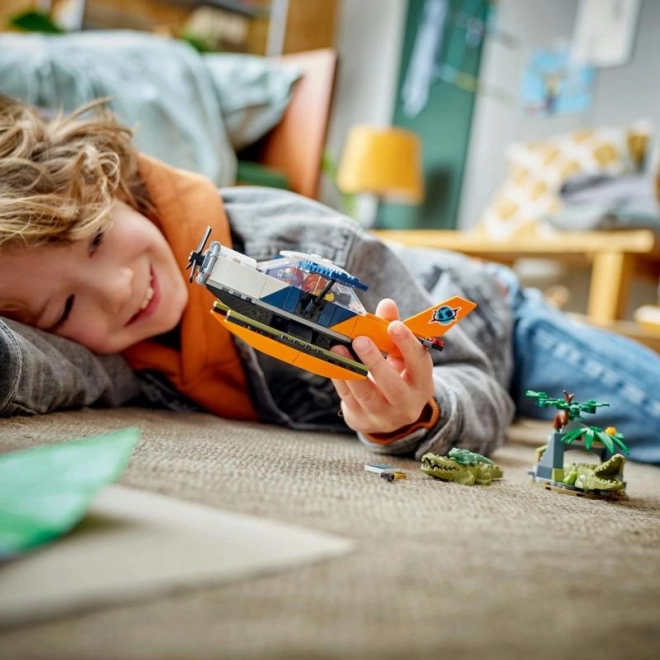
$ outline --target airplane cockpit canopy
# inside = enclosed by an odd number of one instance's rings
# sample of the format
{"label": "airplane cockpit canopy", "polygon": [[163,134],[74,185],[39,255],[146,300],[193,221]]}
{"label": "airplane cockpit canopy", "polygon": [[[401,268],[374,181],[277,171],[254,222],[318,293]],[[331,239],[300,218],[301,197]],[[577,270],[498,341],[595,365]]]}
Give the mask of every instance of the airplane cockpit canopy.
{"label": "airplane cockpit canopy", "polygon": [[356,294],[355,288],[367,289],[359,279],[352,276],[326,259],[312,255],[287,251],[281,253],[280,257],[271,260],[259,262],[257,266],[257,270],[297,288],[315,295],[321,295],[325,289],[324,299],[346,308],[357,314],[365,315],[366,311]]}

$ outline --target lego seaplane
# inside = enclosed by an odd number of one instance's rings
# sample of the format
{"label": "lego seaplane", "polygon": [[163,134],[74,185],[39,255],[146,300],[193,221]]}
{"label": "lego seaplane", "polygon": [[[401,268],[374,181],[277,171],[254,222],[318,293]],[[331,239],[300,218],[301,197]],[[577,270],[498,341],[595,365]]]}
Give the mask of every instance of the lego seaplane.
{"label": "lego seaplane", "polygon": [[[313,373],[330,378],[350,380],[367,377],[368,369],[352,351],[351,342],[356,336],[369,336],[385,355],[397,350],[387,333],[388,321],[366,311],[354,290],[367,290],[367,285],[326,259],[316,255],[283,250],[277,258],[261,262],[213,241],[205,253],[205,247],[211,232],[209,227],[197,249],[191,252],[187,268],[191,269],[190,280],[205,286],[216,298],[211,310],[228,330],[257,350]],[[443,348],[442,336],[475,308],[476,304],[457,295],[406,320],[405,324],[426,348],[438,350]],[[330,351],[333,346],[346,346],[353,359]]]}

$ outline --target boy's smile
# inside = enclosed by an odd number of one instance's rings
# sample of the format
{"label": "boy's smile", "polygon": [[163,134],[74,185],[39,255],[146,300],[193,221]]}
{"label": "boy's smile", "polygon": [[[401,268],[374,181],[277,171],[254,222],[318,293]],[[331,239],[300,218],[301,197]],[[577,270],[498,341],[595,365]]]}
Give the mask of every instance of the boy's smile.
{"label": "boy's smile", "polygon": [[18,309],[7,313],[16,319],[81,343],[97,353],[113,353],[121,351],[140,341],[169,331],[178,323],[188,300],[186,281],[165,238],[153,223],[124,203],[116,201],[111,212],[112,222],[106,232],[65,246],[17,249],[0,256],[0,310],[9,303]]}

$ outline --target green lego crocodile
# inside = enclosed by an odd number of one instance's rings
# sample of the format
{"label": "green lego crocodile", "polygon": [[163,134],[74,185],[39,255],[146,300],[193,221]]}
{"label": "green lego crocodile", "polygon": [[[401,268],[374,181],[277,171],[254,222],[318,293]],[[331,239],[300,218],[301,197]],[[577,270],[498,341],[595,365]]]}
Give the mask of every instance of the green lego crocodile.
{"label": "green lego crocodile", "polygon": [[500,479],[504,476],[502,469],[488,458],[468,450],[452,448],[446,457],[428,453],[422,456],[421,470],[430,476],[445,481],[450,481],[470,486],[475,484],[488,485],[495,479]]}
{"label": "green lego crocodile", "polygon": [[626,484],[622,479],[623,467],[626,461],[623,455],[616,454],[608,460],[598,465],[582,463],[573,463],[564,468],[564,474],[563,483],[580,489],[586,492],[595,491],[617,492],[624,490]]}

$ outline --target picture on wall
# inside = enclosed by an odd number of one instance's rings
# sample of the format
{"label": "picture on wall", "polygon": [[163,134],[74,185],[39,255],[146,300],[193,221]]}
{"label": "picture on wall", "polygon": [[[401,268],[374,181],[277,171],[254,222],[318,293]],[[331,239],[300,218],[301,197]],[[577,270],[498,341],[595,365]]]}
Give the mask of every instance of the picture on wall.
{"label": "picture on wall", "polygon": [[592,104],[592,92],[595,74],[593,68],[576,63],[571,58],[567,49],[552,50],[548,49],[541,49],[534,52],[522,79],[520,95],[521,107],[525,115],[543,117],[558,114],[569,114],[586,112]]}

